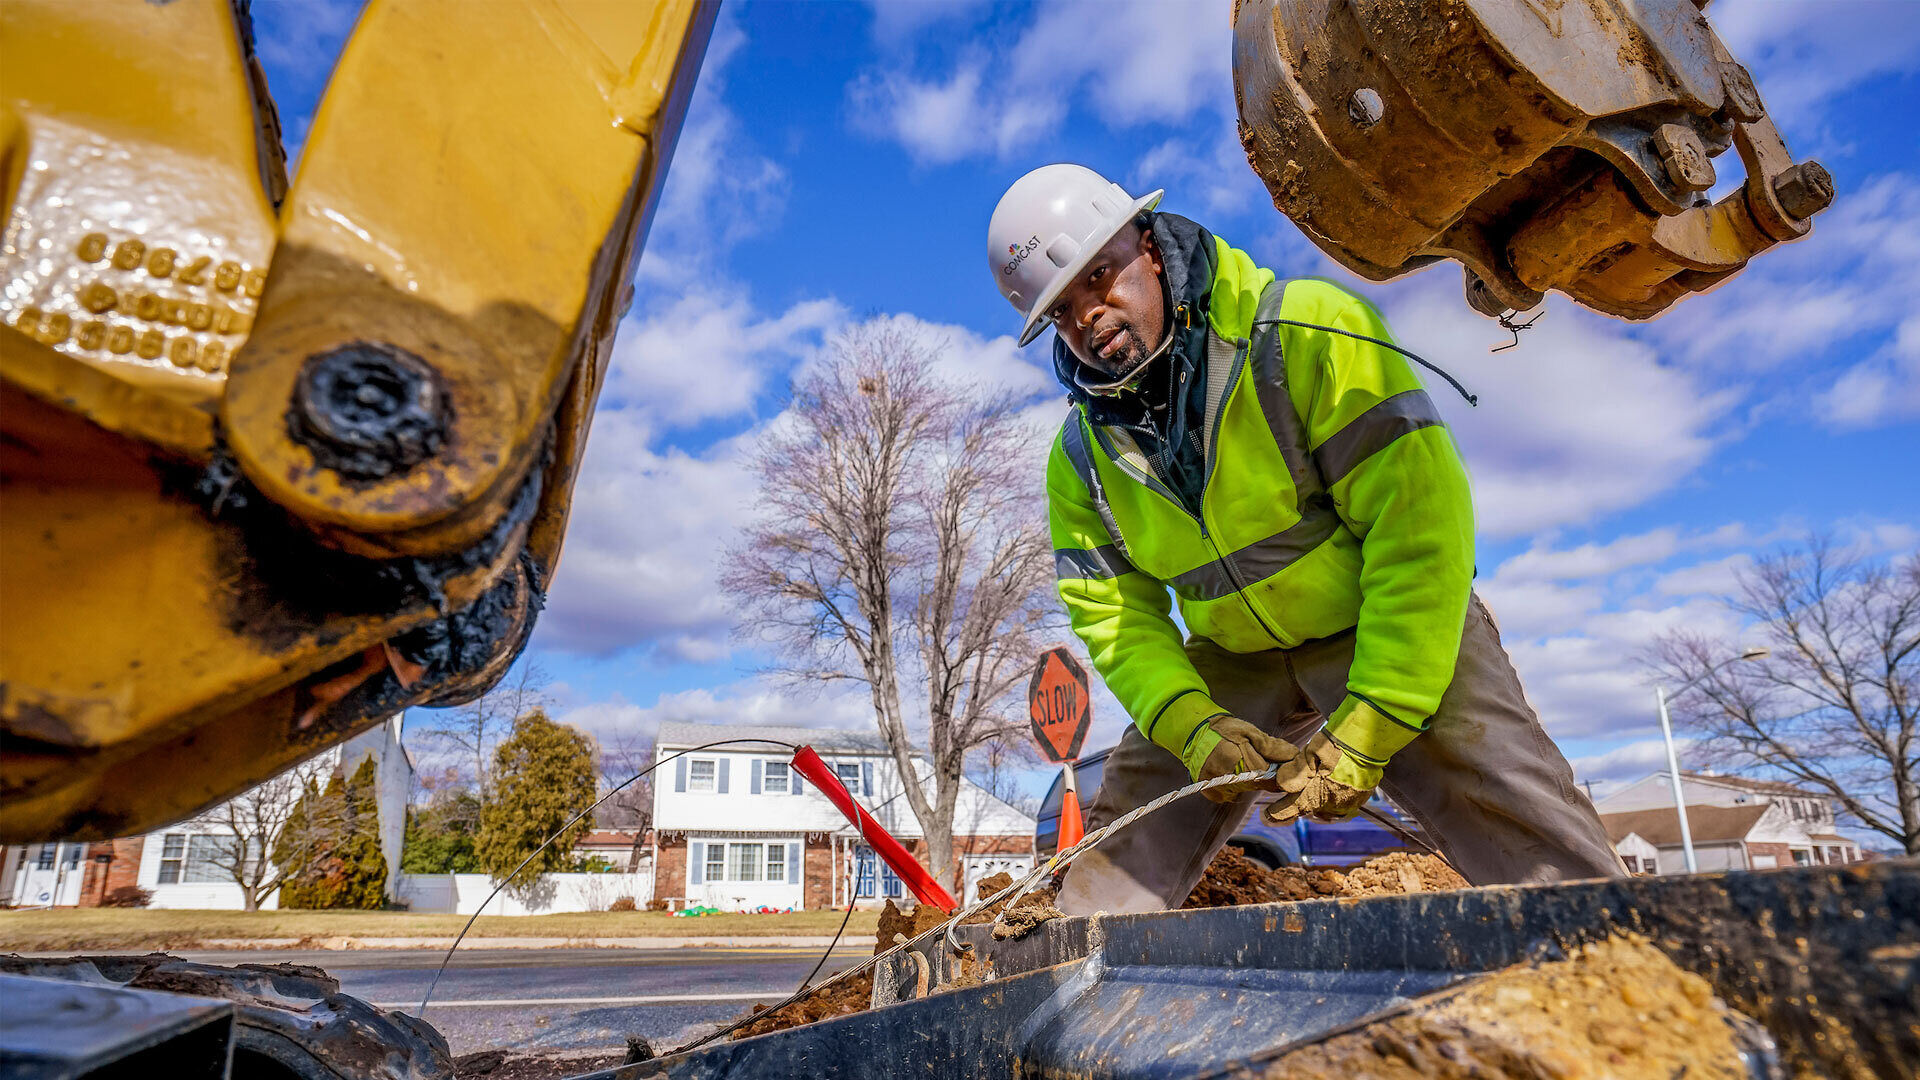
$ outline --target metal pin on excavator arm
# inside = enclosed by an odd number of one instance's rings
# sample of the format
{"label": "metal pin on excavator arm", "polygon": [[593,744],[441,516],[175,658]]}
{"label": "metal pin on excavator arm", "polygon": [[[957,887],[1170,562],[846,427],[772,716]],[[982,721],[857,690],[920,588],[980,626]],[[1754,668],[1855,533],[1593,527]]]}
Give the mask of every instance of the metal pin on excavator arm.
{"label": "metal pin on excavator arm", "polygon": [[[1462,263],[1469,305],[1492,318],[1535,307],[1554,289],[1595,310],[1628,319],[1651,319],[1688,294],[1710,290],[1773,245],[1808,234],[1812,216],[1833,202],[1832,179],[1817,162],[1793,162],[1748,73],[1727,51],[1692,0],[1238,0],[1234,14],[1234,72],[1243,148],[1280,208],[1326,253],[1362,277],[1384,281],[1445,258]],[[1715,156],[1736,149],[1746,180],[1714,202]]]}

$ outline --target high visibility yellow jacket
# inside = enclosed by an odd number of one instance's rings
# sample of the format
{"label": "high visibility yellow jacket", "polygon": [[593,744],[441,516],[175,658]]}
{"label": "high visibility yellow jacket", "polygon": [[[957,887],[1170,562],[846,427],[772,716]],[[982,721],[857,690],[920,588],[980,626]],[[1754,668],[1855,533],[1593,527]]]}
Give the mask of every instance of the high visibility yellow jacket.
{"label": "high visibility yellow jacket", "polygon": [[1187,656],[1168,600],[1171,589],[1188,631],[1238,654],[1288,647],[1358,627],[1347,697],[1329,718],[1328,733],[1363,764],[1379,766],[1423,729],[1452,678],[1473,576],[1473,518],[1467,475],[1456,446],[1406,359],[1389,349],[1335,334],[1273,324],[1275,318],[1318,324],[1391,341],[1385,322],[1369,303],[1329,282],[1309,278],[1279,283],[1245,254],[1212,236],[1214,275],[1204,303],[1207,395],[1203,442],[1205,483],[1198,517],[1184,508],[1125,429],[1089,423],[1084,401],[1075,403],[1051,451],[1046,480],[1059,593],[1098,671],[1148,739],[1179,755],[1220,709]]}

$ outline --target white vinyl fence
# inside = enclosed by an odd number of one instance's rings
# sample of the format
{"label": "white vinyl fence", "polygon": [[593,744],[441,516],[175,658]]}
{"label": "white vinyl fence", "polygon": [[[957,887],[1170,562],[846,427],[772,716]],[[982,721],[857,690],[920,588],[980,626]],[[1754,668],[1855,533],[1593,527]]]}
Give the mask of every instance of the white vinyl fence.
{"label": "white vinyl fence", "polygon": [[[515,895],[514,889],[502,890],[482,912],[488,915],[526,915],[605,911],[618,898],[630,896],[641,910],[652,899],[653,881],[651,872],[632,873],[559,873],[544,875],[529,895]],[[495,885],[485,874],[401,874],[396,894],[413,912],[475,914]]]}

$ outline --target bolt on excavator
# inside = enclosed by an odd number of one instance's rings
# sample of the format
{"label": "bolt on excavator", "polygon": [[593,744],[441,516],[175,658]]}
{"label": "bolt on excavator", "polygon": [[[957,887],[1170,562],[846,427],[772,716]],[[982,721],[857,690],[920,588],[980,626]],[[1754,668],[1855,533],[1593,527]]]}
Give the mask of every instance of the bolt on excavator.
{"label": "bolt on excavator", "polygon": [[[0,5],[0,281],[0,737],[0,840],[101,839],[145,832],[199,812],[407,707],[471,701],[498,680],[524,645],[559,558],[572,488],[636,262],[717,11],[706,0],[371,0],[344,47],[290,183],[244,0],[12,0]],[[1753,1074],[1906,1075],[1920,1071],[1912,989],[1920,877],[1907,863],[1860,869],[1588,884],[1051,922],[1020,942],[974,935],[970,974],[932,939],[878,971],[873,1011],[633,1066],[632,1076],[1276,1076],[1299,1048],[1464,991],[1488,971],[1631,931],[1644,935],[1750,1021],[1738,1029]],[[1539,306],[1549,291],[1621,319],[1648,319],[1726,280],[1774,245],[1804,237],[1836,195],[1826,169],[1791,157],[1751,77],[1690,0],[1236,0],[1231,17],[1241,142],[1277,207],[1328,255],[1361,277],[1383,282],[1442,259],[1460,262],[1471,308],[1494,318]],[[327,1022],[320,981],[255,979],[240,1007],[196,996],[172,1008],[101,967],[60,984],[8,974],[0,1054],[35,1075],[78,1076],[139,1061],[221,1061],[220,1029],[299,1076],[444,1075],[444,1049],[410,1024]],[[915,970],[975,986],[915,996]],[[99,1017],[49,1038],[33,1025],[55,1015]],[[114,1023],[113,1009],[146,1009],[146,1026]]]}

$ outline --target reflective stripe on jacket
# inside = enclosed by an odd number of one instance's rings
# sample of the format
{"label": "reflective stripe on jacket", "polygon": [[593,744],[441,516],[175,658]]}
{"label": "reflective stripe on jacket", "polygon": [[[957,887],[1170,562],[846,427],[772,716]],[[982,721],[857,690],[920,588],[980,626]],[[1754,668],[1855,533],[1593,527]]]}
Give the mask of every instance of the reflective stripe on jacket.
{"label": "reflective stripe on jacket", "polygon": [[1075,405],[1050,453],[1047,480],[1059,593],[1101,676],[1149,739],[1177,754],[1204,721],[1222,713],[1186,655],[1167,595],[1171,588],[1187,630],[1236,653],[1288,647],[1358,627],[1347,698],[1330,716],[1329,733],[1361,758],[1383,762],[1420,731],[1452,678],[1473,572],[1473,519],[1467,475],[1454,442],[1406,361],[1391,350],[1335,334],[1268,323],[1277,316],[1392,341],[1372,305],[1331,283],[1307,278],[1283,283],[1216,237],[1218,259],[1209,303],[1204,495],[1198,519],[1183,508],[1124,429],[1094,426]]}

